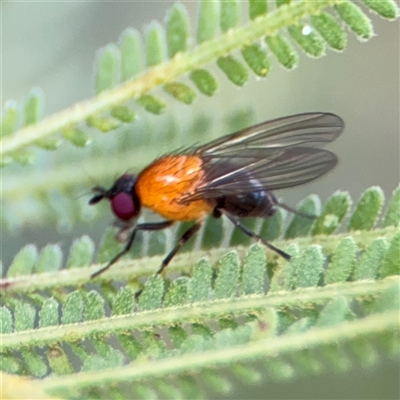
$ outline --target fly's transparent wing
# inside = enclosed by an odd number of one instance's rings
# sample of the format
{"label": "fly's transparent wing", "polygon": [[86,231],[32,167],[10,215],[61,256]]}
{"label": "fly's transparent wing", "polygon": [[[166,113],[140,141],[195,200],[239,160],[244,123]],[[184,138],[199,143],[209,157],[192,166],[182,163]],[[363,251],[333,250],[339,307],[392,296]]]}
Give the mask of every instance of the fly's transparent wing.
{"label": "fly's transparent wing", "polygon": [[296,115],[262,123],[220,139],[198,148],[194,153],[202,157],[205,177],[202,183],[197,187],[195,192],[187,196],[185,200],[194,200],[202,198],[214,198],[226,195],[240,195],[255,191],[274,190],[296,186],[312,181],[332,169],[337,163],[337,157],[331,152],[317,148],[336,139],[343,130],[345,123],[336,115],[324,113],[309,113]]}
{"label": "fly's transparent wing", "polygon": [[224,137],[215,140],[198,148],[194,153],[200,156],[221,156],[223,157],[236,155],[240,156],[240,153],[247,148],[253,149],[268,148],[272,149],[276,148],[300,146],[309,147],[317,147],[334,140],[338,137],[343,130],[344,126],[343,120],[339,117],[333,114],[327,113],[305,113],[281,118],[261,123]]}

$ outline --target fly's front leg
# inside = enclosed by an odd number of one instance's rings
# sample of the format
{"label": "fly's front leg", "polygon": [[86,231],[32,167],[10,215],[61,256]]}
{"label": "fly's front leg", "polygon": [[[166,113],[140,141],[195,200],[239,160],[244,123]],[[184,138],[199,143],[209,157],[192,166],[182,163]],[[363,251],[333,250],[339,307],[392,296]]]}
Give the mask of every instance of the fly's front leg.
{"label": "fly's front leg", "polygon": [[91,278],[95,278],[104,272],[108,269],[117,261],[124,255],[128,253],[132,246],[137,232],[141,230],[146,231],[162,230],[172,225],[175,221],[171,221],[167,220],[169,221],[164,221],[156,223],[145,223],[139,224],[133,229],[125,246],[119,253],[115,255],[107,265],[91,275]]}

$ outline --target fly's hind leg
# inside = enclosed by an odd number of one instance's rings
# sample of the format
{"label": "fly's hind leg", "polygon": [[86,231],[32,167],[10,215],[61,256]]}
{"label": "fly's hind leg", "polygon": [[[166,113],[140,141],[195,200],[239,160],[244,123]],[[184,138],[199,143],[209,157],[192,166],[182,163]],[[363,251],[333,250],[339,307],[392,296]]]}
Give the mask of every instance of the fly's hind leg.
{"label": "fly's hind leg", "polygon": [[161,266],[157,272],[157,274],[160,274],[170,262],[182,246],[201,228],[202,224],[202,222],[198,222],[195,224],[186,231],[179,240],[175,247],[173,248],[163,261],[161,265]]}
{"label": "fly's hind leg", "polygon": [[227,212],[222,211],[223,214],[238,228],[244,233],[253,239],[261,243],[288,261],[291,259],[291,256],[282,250],[279,249],[263,239],[262,237],[251,231],[247,228],[238,220]]}
{"label": "fly's hind leg", "polygon": [[314,219],[318,217],[318,216],[305,213],[302,212],[297,210],[296,209],[289,206],[284,203],[280,202],[277,200],[276,199],[275,205],[288,211],[296,215],[298,215],[302,217],[310,219]]}

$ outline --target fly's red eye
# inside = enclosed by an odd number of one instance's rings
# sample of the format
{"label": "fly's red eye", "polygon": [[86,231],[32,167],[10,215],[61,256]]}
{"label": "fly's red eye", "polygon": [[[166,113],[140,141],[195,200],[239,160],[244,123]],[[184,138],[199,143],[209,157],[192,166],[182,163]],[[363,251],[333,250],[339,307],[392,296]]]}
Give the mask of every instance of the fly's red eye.
{"label": "fly's red eye", "polygon": [[135,205],[132,196],[125,192],[121,192],[112,197],[111,202],[111,206],[114,213],[119,219],[124,220],[128,220],[134,216],[137,211],[135,209]]}

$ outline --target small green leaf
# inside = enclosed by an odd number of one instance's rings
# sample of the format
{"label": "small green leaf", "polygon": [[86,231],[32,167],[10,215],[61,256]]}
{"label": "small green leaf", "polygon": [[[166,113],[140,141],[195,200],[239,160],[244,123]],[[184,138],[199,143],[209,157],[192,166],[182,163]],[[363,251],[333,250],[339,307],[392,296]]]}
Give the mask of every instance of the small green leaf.
{"label": "small green leaf", "polygon": [[165,353],[166,349],[164,341],[160,340],[159,336],[153,332],[149,331],[145,331],[147,332],[143,332],[143,353],[153,358],[157,358],[162,357]]}
{"label": "small green leaf", "polygon": [[387,251],[388,247],[387,240],[380,238],[378,238],[371,244],[361,256],[359,261],[356,264],[353,277],[353,280],[371,279],[375,279],[377,276],[379,267]]}
{"label": "small green leaf", "polygon": [[283,290],[287,291],[292,289],[294,285],[296,278],[296,267],[300,262],[296,261],[299,256],[299,247],[295,244],[291,244],[285,251],[292,256],[291,261],[287,261],[282,259],[279,264],[277,270],[275,270],[273,276],[271,280],[270,291],[273,292],[277,292]]}
{"label": "small green leaf", "polygon": [[25,366],[28,371],[29,375],[36,377],[42,377],[47,374],[48,370],[47,366],[41,356],[38,355],[34,350],[23,348],[21,351],[21,355],[26,365]]}
{"label": "small green leaf", "polygon": [[67,268],[72,268],[70,267],[76,268],[85,267],[91,264],[93,257],[95,247],[92,239],[88,236],[84,235],[84,236],[74,240],[69,251],[69,254],[67,264]]}
{"label": "small green leaf", "polygon": [[135,295],[133,291],[128,285],[124,287],[119,289],[112,302],[112,311],[113,315],[119,315],[132,313],[134,309],[135,303]]}
{"label": "small green leaf", "polygon": [[399,11],[398,6],[394,0],[362,0],[363,3],[369,8],[377,13],[382,17],[391,20],[393,20],[397,18],[399,14]]}
{"label": "small green leaf", "polygon": [[384,193],[380,187],[375,186],[366,190],[362,195],[356,206],[356,208],[350,220],[348,227],[348,231],[363,230],[371,230],[375,225],[378,219],[384,203]]}
{"label": "small green leaf", "polygon": [[213,333],[210,328],[206,325],[201,324],[197,323],[193,323],[192,326],[192,331],[193,335],[197,335],[201,336],[206,339],[209,338],[213,337]]}
{"label": "small green leaf", "polygon": [[323,309],[320,314],[316,323],[316,326],[322,327],[323,326],[333,326],[344,321],[350,312],[349,304],[346,298],[342,296],[339,296],[328,303]]}
{"label": "small green leaf", "polygon": [[[287,239],[304,236],[308,235],[314,222],[314,219],[305,217],[295,213],[284,235]],[[310,195],[298,203],[296,208],[298,212],[312,216],[318,215],[320,213],[321,203],[319,197],[315,195]]]}
{"label": "small green leaf", "polygon": [[35,246],[30,244],[24,247],[16,254],[10,267],[7,274],[8,277],[15,277],[21,275],[26,275],[31,274],[34,270],[34,268],[38,258],[38,252]]}
{"label": "small green leaf", "polygon": [[212,274],[212,269],[210,265],[207,260],[201,259],[195,266],[193,270],[193,274],[191,279],[189,283],[189,287],[188,291],[190,298],[192,302],[206,301],[210,299],[211,292]]}
{"label": "small green leaf", "polygon": [[266,36],[265,41],[269,48],[276,58],[281,65],[288,69],[294,69],[298,64],[298,54],[288,41],[284,37],[280,35],[275,36],[267,37]]}
{"label": "small green leaf", "polygon": [[[122,244],[118,242],[115,236],[116,229],[112,227],[108,227],[104,233],[99,246],[97,257],[97,263],[101,264],[102,263],[106,263],[110,261],[116,254],[120,252],[122,248]],[[79,265],[83,266],[82,264]]]}
{"label": "small green leaf", "polygon": [[221,13],[220,17],[221,19],[220,24],[222,32],[225,32],[234,27],[238,25],[240,21],[241,5],[238,0],[220,0]]}
{"label": "small green leaf", "polygon": [[388,250],[385,256],[379,269],[379,276],[382,278],[393,275],[397,275],[400,274],[400,232],[398,232],[393,238],[390,243]]}
{"label": "small green leaf", "polygon": [[178,82],[169,82],[164,85],[164,90],[178,100],[185,104],[192,104],[196,97],[196,93],[188,86],[182,83]]}
{"label": "small green leaf", "polygon": [[13,158],[9,156],[3,155],[0,159],[0,168],[2,168],[12,163],[13,162]]}
{"label": "small green leaf", "polygon": [[332,260],[329,265],[325,273],[324,279],[324,283],[327,284],[345,282],[349,279],[353,271],[356,261],[357,245],[352,237],[348,237],[341,240],[334,253]]}
{"label": "small green leaf", "polygon": [[380,357],[373,343],[369,341],[361,339],[358,339],[351,344],[351,348],[353,352],[360,362],[363,368],[369,368],[373,366],[378,362]]}
{"label": "small green leaf", "polygon": [[253,244],[249,249],[247,253],[245,262],[243,268],[241,280],[241,292],[245,295],[252,294],[263,293],[264,289],[264,277],[266,270],[266,259],[265,248],[258,244]]}
{"label": "small green leaf", "polygon": [[121,366],[123,361],[123,356],[121,352],[110,347],[109,348],[109,352],[103,356],[100,356],[96,354],[91,354],[85,359],[81,371],[97,371],[108,368],[113,368]]}
{"label": "small green leaf", "polygon": [[289,327],[285,333],[288,334],[296,334],[306,332],[313,325],[313,321],[308,317],[305,317],[295,322]]}
{"label": "small green leaf", "polygon": [[81,322],[83,320],[84,304],[84,300],[81,292],[75,291],[68,294],[63,305],[61,320],[62,324],[69,324]]}
{"label": "small green leaf", "polygon": [[142,38],[139,32],[135,30],[131,29],[126,29],[123,33],[120,38],[119,42],[121,57],[121,79],[123,82],[132,78],[138,75],[143,69],[144,62],[143,57],[143,47]]}
{"label": "small green leaf", "polygon": [[205,396],[196,380],[194,376],[189,375],[185,375],[181,374],[183,375],[178,376],[176,385],[179,387],[182,392],[182,398],[191,399],[196,399],[200,400],[205,399]]}
{"label": "small green leaf", "polygon": [[69,346],[74,354],[81,360],[83,361],[87,358],[89,354],[88,351],[84,345],[84,344],[78,341],[76,342],[68,342]]}
{"label": "small green leaf", "polygon": [[266,53],[262,50],[261,46],[257,43],[249,45],[242,48],[241,52],[244,59],[248,65],[255,74],[260,77],[265,77],[269,72],[271,68],[270,62]]}
{"label": "small green leaf", "polygon": [[366,16],[358,6],[352,2],[347,0],[343,2],[335,5],[335,9],[340,16],[355,34],[362,40],[368,40],[374,35],[373,26],[370,19]]}
{"label": "small green leaf", "polygon": [[232,371],[235,376],[241,381],[244,383],[249,384],[256,384],[262,381],[263,376],[261,372],[260,372],[256,369],[250,366],[242,364],[233,364],[232,367]]}
{"label": "small green leaf", "polygon": [[300,369],[303,373],[314,374],[322,373],[323,365],[322,363],[311,350],[306,349],[299,352],[296,352],[296,354],[292,361],[295,368]]}
{"label": "small green leaf", "polygon": [[200,92],[208,96],[212,96],[216,91],[218,87],[217,81],[211,73],[204,69],[194,69],[190,74],[190,78]]}
{"label": "small green leaf", "polygon": [[232,388],[232,386],[229,380],[221,375],[220,374],[220,373],[214,370],[205,370],[201,375],[201,377],[209,388],[219,393],[223,394],[227,394],[231,392]]}
{"label": "small green leaf", "polygon": [[319,245],[312,245],[301,252],[299,256],[293,258],[291,262],[294,264],[294,269],[296,272],[296,279],[295,286],[296,288],[317,286],[320,280],[321,274],[323,273],[323,269],[325,258]]}
{"label": "small green leaf", "polygon": [[[19,151],[12,152],[11,155],[14,161],[15,161],[23,166],[31,164],[36,160],[36,155],[33,153],[29,151],[25,150],[17,150]],[[5,164],[9,163],[7,159],[7,161]],[[2,163],[4,164],[4,162],[2,159]]]}
{"label": "small green leaf", "polygon": [[201,240],[201,247],[203,250],[221,246],[224,235],[224,227],[222,219],[210,218],[212,217],[206,219],[203,230]]}
{"label": "small green leaf", "polygon": [[347,41],[347,36],[345,32],[342,28],[336,21],[334,17],[327,13],[321,12],[320,14],[311,16],[311,22],[314,27],[328,44],[331,48],[338,51],[342,51],[346,47]]}
{"label": "small green leaf", "polygon": [[115,45],[111,44],[103,48],[98,51],[97,55],[95,77],[95,89],[97,94],[105,90],[110,89],[114,87],[118,84],[119,80],[120,62],[120,58],[119,49]]}
{"label": "small green leaf", "polygon": [[284,223],[286,218],[286,210],[279,208],[277,208],[273,216],[265,219],[262,224],[260,232],[260,236],[267,241],[272,241],[281,237],[283,230]]}
{"label": "small green leaf", "polygon": [[0,333],[3,334],[12,333],[13,329],[13,324],[12,315],[10,311],[7,307],[1,305],[0,310]]}
{"label": "small green leaf", "polygon": [[225,74],[230,81],[239,86],[243,86],[248,80],[248,73],[245,67],[238,61],[232,56],[228,55],[228,56],[218,58],[217,63],[219,67]]}
{"label": "small green leaf", "polygon": [[381,313],[386,311],[395,310],[399,310],[400,306],[400,285],[396,282],[383,292],[378,298],[373,306],[373,312],[377,313]]}
{"label": "small green leaf", "polygon": [[187,48],[189,32],[189,17],[186,9],[184,5],[180,3],[175,3],[171,8],[167,14],[166,20],[167,30],[167,35],[168,53],[170,58],[173,58],[176,54],[180,52],[184,52]]}
{"label": "small green leaf", "polygon": [[384,227],[392,226],[396,226],[400,224],[400,185],[393,193],[392,197],[386,212],[383,224]]}
{"label": "small green leaf", "polygon": [[217,35],[220,19],[220,4],[219,0],[202,0],[199,7],[198,15],[197,42],[200,43],[213,39]]}
{"label": "small green leaf", "polygon": [[249,0],[249,16],[252,20],[261,15],[263,15],[267,13],[268,8],[268,4],[267,0]]}
{"label": "small green leaf", "polygon": [[26,371],[24,367],[22,365],[21,361],[16,359],[14,355],[11,355],[3,353],[2,355],[1,353],[1,368],[4,372],[12,374],[22,375],[27,372]]}
{"label": "small green leaf", "polygon": [[111,131],[116,129],[119,125],[120,127],[120,122],[114,119],[107,117],[103,117],[99,115],[93,115],[88,117],[86,121],[88,125],[88,126],[93,127],[99,130],[104,133],[107,133]]}
{"label": "small green leaf", "polygon": [[181,393],[181,389],[178,385],[177,387],[175,383],[170,383],[163,380],[157,380],[154,384],[154,385],[161,396],[156,398],[160,398],[168,400],[182,399],[186,397]]}
{"label": "small green leaf", "polygon": [[239,258],[236,252],[231,251],[222,258],[219,263],[218,275],[214,287],[214,299],[233,297],[236,293],[239,281],[240,269],[240,265]]}
{"label": "small green leaf", "polygon": [[177,326],[173,326],[169,327],[168,332],[174,344],[177,348],[181,347],[182,343],[187,340],[188,336],[189,336],[185,329],[180,326],[176,325]]}
{"label": "small green leaf", "polygon": [[299,24],[288,27],[288,31],[290,35],[298,44],[304,51],[307,55],[318,58],[325,55],[326,46],[324,41],[318,33],[313,30],[313,28],[308,25],[303,24]]}
{"label": "small green leaf", "polygon": [[15,328],[15,332],[33,329],[36,315],[36,310],[28,303],[23,303],[17,300],[14,312]]}
{"label": "small green leaf", "polygon": [[295,372],[293,366],[291,365],[287,362],[280,360],[276,360],[275,358],[271,357],[265,364],[268,374],[272,379],[277,380],[287,380],[294,376]]}
{"label": "small green leaf", "polygon": [[122,348],[127,354],[130,358],[131,360],[135,360],[141,352],[142,352],[143,348],[141,344],[131,332],[131,334],[127,333],[128,334],[121,334],[117,336]]}
{"label": "small green leaf", "polygon": [[154,66],[163,62],[165,58],[165,35],[163,27],[156,21],[152,21],[148,27],[145,38],[146,54],[147,66],[150,67]]}
{"label": "small green leaf", "polygon": [[35,145],[36,145],[41,148],[47,150],[56,150],[62,143],[63,142],[61,138],[54,137],[52,138],[43,139],[35,141]]}
{"label": "small green leaf", "polygon": [[218,321],[219,326],[221,330],[231,329],[232,330],[238,328],[239,325],[237,321],[234,319],[230,317],[226,317],[224,318],[220,318]]}
{"label": "small green leaf", "polygon": [[251,106],[242,106],[229,112],[224,119],[224,123],[227,127],[226,131],[233,132],[247,128],[254,124],[255,118],[255,109]]}
{"label": "small green leaf", "polygon": [[69,141],[73,144],[78,147],[85,147],[89,145],[92,141],[92,139],[85,133],[81,130],[73,127],[69,127],[64,129],[62,134],[65,139]]}
{"label": "small green leaf", "polygon": [[2,116],[1,122],[0,137],[4,137],[9,135],[14,132],[15,132],[18,126],[19,114],[17,107],[17,103],[9,100],[5,104],[4,110]]}
{"label": "small green leaf", "polygon": [[[253,244],[255,240],[251,238],[239,229],[235,227],[233,230],[230,241],[230,246],[246,245]],[[242,220],[241,223],[243,225],[249,230],[256,233],[258,227],[259,219],[257,218],[247,218]]]}
{"label": "small green leaf", "polygon": [[33,89],[29,95],[29,96],[25,103],[24,108],[24,120],[23,124],[26,126],[36,123],[40,118],[43,111],[44,105],[44,97],[42,91],[38,89]]}
{"label": "small green leaf", "polygon": [[38,261],[35,268],[35,272],[38,273],[54,271],[61,269],[62,265],[63,258],[63,254],[59,245],[49,244],[43,248],[40,253]]}
{"label": "small green leaf", "polygon": [[132,123],[136,118],[136,114],[134,111],[130,110],[128,106],[117,106],[112,108],[111,113],[112,116],[117,119],[124,123]]}
{"label": "small green leaf", "polygon": [[186,304],[188,299],[188,287],[189,279],[185,277],[181,277],[173,281],[168,290],[165,297],[164,303],[163,307],[171,307]]}
{"label": "small green leaf", "polygon": [[59,324],[59,305],[57,301],[53,298],[47,298],[43,303],[41,308],[39,312],[39,324],[40,328],[48,326],[55,326]]}
{"label": "small green leaf", "polygon": [[155,275],[148,280],[145,285],[142,293],[139,298],[138,307],[139,311],[151,310],[161,308],[164,294],[164,281],[160,275]]}
{"label": "small green leaf", "polygon": [[64,351],[61,346],[52,346],[46,353],[47,360],[52,371],[56,375],[66,375],[74,373],[74,369],[68,358],[67,354]]}
{"label": "small green leaf", "polygon": [[142,95],[137,101],[137,103],[141,106],[147,111],[153,114],[159,115],[163,113],[165,111],[166,107],[166,103],[160,99],[150,95]]}
{"label": "small green leaf", "polygon": [[85,296],[84,320],[95,320],[104,317],[104,300],[101,295],[97,292],[91,289]]}
{"label": "small green leaf", "polygon": [[334,368],[338,372],[342,373],[348,371],[352,365],[352,361],[348,358],[347,352],[343,351],[343,349],[335,344],[327,346],[323,349],[323,355]]}
{"label": "small green leaf", "polygon": [[312,235],[317,235],[321,234],[328,235],[334,232],[340,225],[342,221],[347,214],[352,204],[352,201],[349,193],[347,192],[337,191],[328,199],[321,214],[315,221],[312,231]]}

